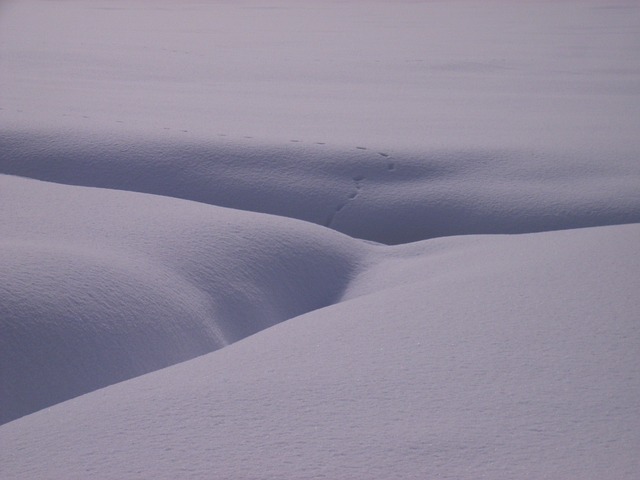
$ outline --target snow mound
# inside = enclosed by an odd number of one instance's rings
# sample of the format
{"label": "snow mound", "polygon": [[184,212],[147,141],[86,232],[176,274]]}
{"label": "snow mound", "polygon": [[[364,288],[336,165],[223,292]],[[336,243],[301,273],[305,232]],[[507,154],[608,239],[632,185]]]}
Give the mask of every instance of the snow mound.
{"label": "snow mound", "polygon": [[206,353],[289,318],[332,303],[338,300],[363,255],[360,243],[335,232],[308,223],[245,212],[236,212],[198,203],[134,193],[59,185],[0,175],[0,286],[0,378],[3,394],[0,398],[1,422],[5,422],[68,398]]}
{"label": "snow mound", "polygon": [[640,4],[635,0],[490,1],[380,1],[22,0],[0,4],[0,424],[0,477],[9,479],[58,478],[281,478],[640,479],[640,323],[640,162]]}
{"label": "snow mound", "polygon": [[2,426],[1,441],[0,460],[7,478],[97,477],[102,478],[210,478],[212,470],[221,478],[549,478],[636,478],[638,470],[640,377],[637,373],[640,326],[637,321],[640,259],[640,225],[628,225],[515,236],[443,238],[408,246],[378,248],[378,262],[353,281],[350,300],[297,317],[208,355],[103,389]]}
{"label": "snow mound", "polygon": [[363,146],[334,146],[303,142],[282,144],[242,140],[180,140],[175,137],[136,139],[102,133],[87,134],[64,132],[41,134],[18,131],[0,132],[0,172],[62,183],[151,193],[233,208],[297,218],[329,227],[352,236],[388,244],[405,243],[439,236],[486,233],[521,233],[636,222],[640,221],[640,166],[634,154],[617,153],[604,160],[599,152],[489,149],[398,151],[376,151]]}

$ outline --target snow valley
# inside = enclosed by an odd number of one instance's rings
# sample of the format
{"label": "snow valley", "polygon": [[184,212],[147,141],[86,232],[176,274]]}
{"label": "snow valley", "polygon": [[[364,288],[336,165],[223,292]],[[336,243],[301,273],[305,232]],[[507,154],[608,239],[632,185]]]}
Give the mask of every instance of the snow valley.
{"label": "snow valley", "polygon": [[633,479],[640,475],[640,172],[640,43],[640,8],[633,2],[405,2],[45,1],[3,3],[0,14],[0,472],[3,478],[610,478]]}

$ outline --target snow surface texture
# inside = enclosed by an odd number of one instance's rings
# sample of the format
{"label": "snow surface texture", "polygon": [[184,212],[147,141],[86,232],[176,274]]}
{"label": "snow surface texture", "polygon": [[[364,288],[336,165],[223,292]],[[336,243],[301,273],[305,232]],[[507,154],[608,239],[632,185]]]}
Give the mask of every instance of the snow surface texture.
{"label": "snow surface texture", "polygon": [[638,472],[640,381],[637,359],[640,330],[637,315],[638,272],[640,267],[640,226],[631,225],[506,237],[462,237],[432,240],[387,252],[380,247],[381,265],[353,283],[351,300],[292,319],[211,354],[80,397],[2,426],[2,464],[7,477],[194,478],[363,478],[634,478]]}
{"label": "snow surface texture", "polygon": [[2,175],[0,183],[0,210],[3,220],[3,235],[0,247],[2,289],[0,353],[4,394],[0,400],[3,422],[100,387],[206,353],[286,319],[330,304],[340,297],[360,257],[352,239],[325,228],[288,219],[228,210],[201,204],[133,193],[56,185]]}
{"label": "snow surface texture", "polygon": [[318,1],[53,1],[3,2],[0,9],[0,424],[0,478],[18,478],[606,478],[637,479],[640,475],[640,189],[640,7],[636,2]]}
{"label": "snow surface texture", "polygon": [[608,155],[605,163],[600,155],[589,151],[578,155],[549,151],[485,150],[481,149],[405,152],[396,149],[393,153],[370,151],[365,147],[339,148],[325,145],[294,143],[270,145],[241,142],[190,143],[180,139],[142,142],[111,135],[108,139],[62,133],[36,134],[6,132],[0,135],[0,172],[71,184],[112,188],[165,195],[233,208],[293,217],[326,226],[356,237],[389,244],[405,243],[439,236],[478,233],[520,233],[621,223],[640,222],[640,163],[636,155]]}

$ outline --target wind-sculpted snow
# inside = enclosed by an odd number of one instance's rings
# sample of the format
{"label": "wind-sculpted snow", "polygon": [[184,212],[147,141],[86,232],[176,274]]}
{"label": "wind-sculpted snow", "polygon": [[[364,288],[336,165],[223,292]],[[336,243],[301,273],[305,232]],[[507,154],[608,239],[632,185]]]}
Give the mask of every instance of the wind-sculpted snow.
{"label": "wind-sculpted snow", "polygon": [[0,175],[0,346],[1,418],[4,422],[83,393],[206,353],[289,318],[332,303],[339,299],[362,255],[356,241],[335,232],[307,223],[245,212],[237,212],[197,203],[135,193],[60,185]]}
{"label": "wind-sculpted snow", "polygon": [[98,391],[4,425],[0,431],[0,460],[5,478],[212,478],[410,478],[503,479],[526,478],[634,479],[638,474],[640,377],[638,373],[640,332],[637,293],[640,288],[640,226],[630,225],[513,236],[472,236],[431,240],[408,246],[377,247],[379,263],[354,280],[350,300],[297,317],[208,355]]}
{"label": "wind-sculpted snow", "polygon": [[640,479],[640,161],[640,4],[633,0],[482,1],[272,0],[22,0],[0,2],[0,478],[5,479],[460,479]]}
{"label": "wind-sculpted snow", "polygon": [[141,140],[105,134],[2,132],[0,136],[0,172],[62,183],[136,191],[192,200],[204,203],[301,219],[329,227],[352,236],[389,244],[405,243],[438,236],[483,233],[520,233],[635,222],[640,221],[640,164],[634,155],[621,153],[605,159],[597,152],[469,149],[465,150],[379,151],[362,146],[345,147],[299,141],[285,144],[262,143],[252,139],[179,140],[175,138]]}

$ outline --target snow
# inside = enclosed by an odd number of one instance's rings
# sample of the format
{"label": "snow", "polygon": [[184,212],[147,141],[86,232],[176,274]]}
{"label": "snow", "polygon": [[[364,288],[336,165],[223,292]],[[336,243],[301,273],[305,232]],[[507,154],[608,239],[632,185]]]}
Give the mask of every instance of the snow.
{"label": "snow", "polygon": [[4,425],[2,463],[8,477],[97,477],[104,478],[171,477],[271,478],[282,475],[292,478],[483,478],[547,478],[555,475],[572,478],[631,478],[638,472],[639,400],[637,303],[640,227],[633,225],[517,236],[461,237],[420,242],[407,255],[394,251],[381,270],[407,274],[396,280],[376,271],[355,282],[350,300],[294,318],[209,355],[103,389]]}
{"label": "snow", "polygon": [[235,211],[170,198],[117,191],[68,186],[4,176],[0,184],[0,199],[4,235],[0,243],[3,291],[0,308],[3,330],[0,346],[6,392],[0,401],[3,422],[74,396],[209,352],[283,320],[332,303],[341,295],[362,254],[354,247],[355,240],[319,226],[282,218]]}
{"label": "snow", "polygon": [[640,473],[640,302],[640,115],[640,9],[635,2],[597,0],[548,2],[466,1],[216,1],[30,0],[0,4],[0,474],[4,478],[533,478],[636,479]]}
{"label": "snow", "polygon": [[192,141],[171,137],[133,140],[118,134],[103,136],[54,131],[42,133],[7,131],[0,135],[0,168],[5,173],[64,183],[158,194],[233,208],[296,218],[326,226],[355,237],[390,244],[406,243],[439,236],[479,233],[519,233],[634,222],[640,222],[640,163],[635,156],[608,153],[604,164],[602,156],[591,151],[570,153],[559,150],[475,149],[372,150],[362,146],[336,146],[295,142],[267,144],[246,139]]}

